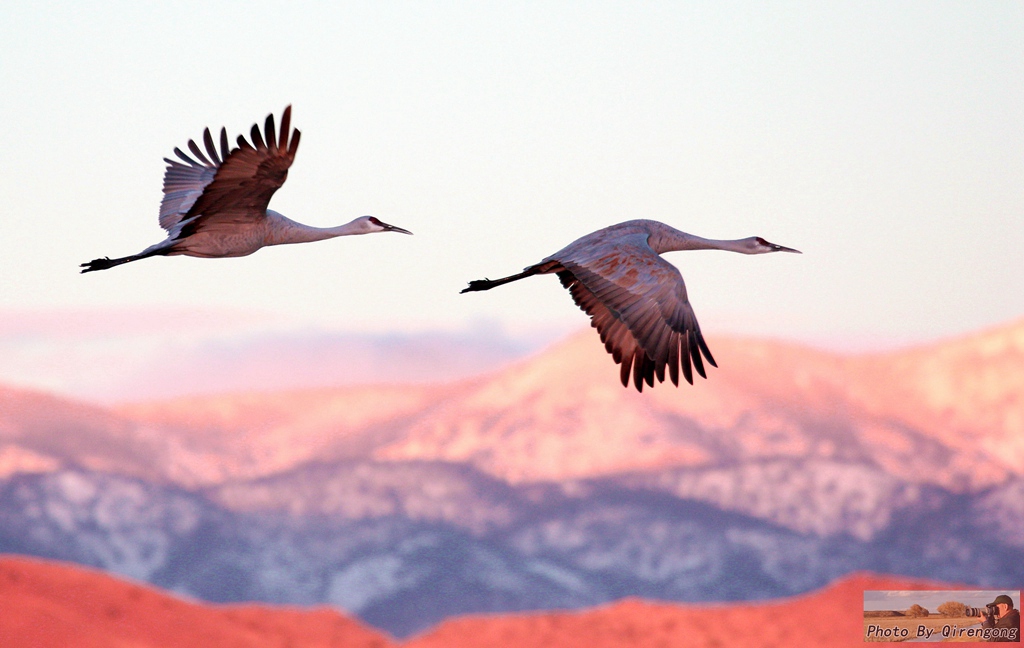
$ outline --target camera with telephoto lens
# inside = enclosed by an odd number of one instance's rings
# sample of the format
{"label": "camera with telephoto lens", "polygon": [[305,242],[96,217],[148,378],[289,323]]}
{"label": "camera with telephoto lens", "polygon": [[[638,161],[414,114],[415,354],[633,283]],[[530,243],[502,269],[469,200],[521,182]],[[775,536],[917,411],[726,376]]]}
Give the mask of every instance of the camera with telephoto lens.
{"label": "camera with telephoto lens", "polygon": [[984,616],[988,621],[992,621],[998,612],[998,607],[994,604],[987,604],[984,608],[966,607],[965,616],[972,617]]}

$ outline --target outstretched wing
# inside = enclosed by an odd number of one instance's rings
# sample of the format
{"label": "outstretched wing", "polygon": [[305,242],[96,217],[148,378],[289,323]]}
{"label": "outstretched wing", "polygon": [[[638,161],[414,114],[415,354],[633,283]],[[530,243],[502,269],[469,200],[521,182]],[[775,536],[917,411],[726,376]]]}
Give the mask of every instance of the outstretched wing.
{"label": "outstretched wing", "polygon": [[164,158],[167,165],[165,172],[163,187],[164,196],[160,207],[159,224],[164,229],[170,231],[182,220],[214,178],[223,158],[228,158],[229,152],[226,130],[222,128],[220,137],[221,147],[221,155],[217,154],[209,128],[204,130],[204,139],[210,159],[205,158],[193,140],[189,140],[189,147],[202,162],[197,161],[184,153],[177,146],[174,153],[186,163]]}
{"label": "outstretched wing", "polygon": [[182,238],[224,218],[234,221],[263,218],[272,195],[285,181],[300,140],[300,131],[290,128],[291,105],[282,114],[280,136],[276,132],[273,115],[268,115],[262,135],[257,123],[251,129],[251,144],[242,136],[238,137],[236,148],[230,149],[225,128],[221,130],[219,154],[209,130],[204,131],[204,142],[209,159],[194,141],[190,140],[188,146],[195,159],[177,148],[173,151],[183,162],[165,158],[164,197],[160,212],[160,226],[169,231],[183,226],[188,230],[178,233]]}
{"label": "outstretched wing", "polygon": [[686,381],[693,383],[691,363],[703,378],[706,374],[701,354],[712,366],[717,366],[704,340],[692,308],[688,301],[684,282],[678,270],[654,252],[643,237],[633,241],[599,245],[587,250],[577,250],[567,258],[553,257],[565,268],[558,273],[561,282],[570,292],[577,305],[589,315],[607,350],[621,366],[620,378],[627,387],[631,370],[635,387],[641,392],[644,382],[653,387],[655,377],[664,382],[666,367],[673,383],[678,385],[680,366]]}

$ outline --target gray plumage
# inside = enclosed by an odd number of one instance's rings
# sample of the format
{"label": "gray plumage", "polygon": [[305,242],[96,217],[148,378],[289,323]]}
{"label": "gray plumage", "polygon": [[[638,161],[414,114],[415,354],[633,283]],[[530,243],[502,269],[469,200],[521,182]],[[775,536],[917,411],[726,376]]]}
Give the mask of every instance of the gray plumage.
{"label": "gray plumage", "polygon": [[221,129],[218,149],[209,129],[205,129],[203,140],[207,154],[192,140],[187,143],[193,158],[176,147],[173,151],[181,161],[165,158],[164,195],[160,208],[159,225],[167,231],[167,238],[138,254],[114,259],[102,258],[81,265],[83,273],[105,269],[149,257],[182,255],[210,258],[246,256],[265,246],[316,241],[341,236],[390,231],[411,234],[407,230],[384,223],[372,216],[363,216],[339,227],[317,228],[295,222],[268,208],[271,197],[284,184],[298,148],[301,132],[290,127],[291,105],[283,111],[279,135],[272,114],[267,116],[263,134],[255,123],[251,130],[252,144],[240,135],[235,148],[230,148],[225,128]]}
{"label": "gray plumage", "polygon": [[641,392],[644,382],[653,387],[655,378],[663,383],[667,371],[672,382],[678,386],[680,368],[687,382],[693,383],[693,368],[705,379],[704,359],[713,366],[717,366],[705,342],[687,295],[685,284],[679,270],[658,255],[671,251],[716,249],[748,254],[800,251],[770,243],[759,237],[731,240],[707,239],[685,233],[659,222],[650,220],[632,220],[596,231],[583,237],[520,273],[498,280],[473,280],[463,292],[481,291],[537,274],[556,274],[577,305],[588,314],[608,352],[621,367],[619,375],[624,386],[628,386],[631,371],[635,388]]}

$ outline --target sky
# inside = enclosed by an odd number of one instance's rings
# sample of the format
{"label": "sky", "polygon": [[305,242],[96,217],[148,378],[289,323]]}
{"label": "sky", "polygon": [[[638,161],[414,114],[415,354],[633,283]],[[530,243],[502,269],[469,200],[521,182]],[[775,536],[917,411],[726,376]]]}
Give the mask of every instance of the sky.
{"label": "sky", "polygon": [[[707,238],[758,236],[805,252],[747,257],[711,251],[668,254],[685,276],[691,300],[706,332],[736,332],[821,342],[923,340],[966,332],[1024,317],[1024,7],[1021,2],[332,2],[12,2],[0,7],[0,200],[0,313],[230,309],[310,326],[373,332],[456,329],[490,323],[510,330],[585,327],[586,319],[553,277],[534,278],[485,293],[457,294],[468,280],[515,273],[590,231],[631,218],[652,218]],[[226,126],[232,138],[290,103],[303,138],[288,180],[270,207],[312,226],[338,225],[366,213],[413,231],[415,236],[382,234],[271,248],[242,259],[159,258],[80,276],[77,265],[95,257],[133,254],[164,238],[157,222],[165,157],[210,127]]]}

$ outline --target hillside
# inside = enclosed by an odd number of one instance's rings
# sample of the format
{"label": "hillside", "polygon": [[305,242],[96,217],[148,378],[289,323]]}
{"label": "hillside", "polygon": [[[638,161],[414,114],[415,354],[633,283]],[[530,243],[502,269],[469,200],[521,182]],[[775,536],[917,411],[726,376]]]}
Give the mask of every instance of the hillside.
{"label": "hillside", "polygon": [[576,612],[555,612],[513,616],[460,618],[446,621],[435,629],[404,644],[402,648],[549,646],[563,648],[600,648],[685,646],[699,648],[747,648],[805,646],[824,648],[851,648],[863,646],[863,590],[941,589],[941,585],[884,576],[859,574],[841,580],[823,589],[806,595],[763,604],[685,606],[631,599],[594,609]]}
{"label": "hillside", "polygon": [[82,648],[280,648],[299,644],[305,648],[387,648],[393,645],[387,637],[331,610],[273,609],[261,606],[210,606],[185,601],[151,587],[126,582],[102,573],[62,564],[0,555],[0,644],[6,648],[37,648],[41,646],[72,646]]}
{"label": "hillside", "polygon": [[208,648],[280,648],[297,645],[307,648],[476,648],[512,648],[544,646],[601,648],[675,646],[728,646],[738,648],[809,645],[823,648],[862,645],[862,592],[866,589],[937,589],[936,583],[858,574],[809,595],[764,604],[688,606],[628,599],[590,610],[456,618],[400,644],[334,611],[323,609],[294,609],[265,606],[212,606],[187,602],[156,589],[115,579],[105,574],[68,565],[4,555],[0,560],[0,644],[8,648],[68,645],[84,648],[167,648],[201,646]]}

